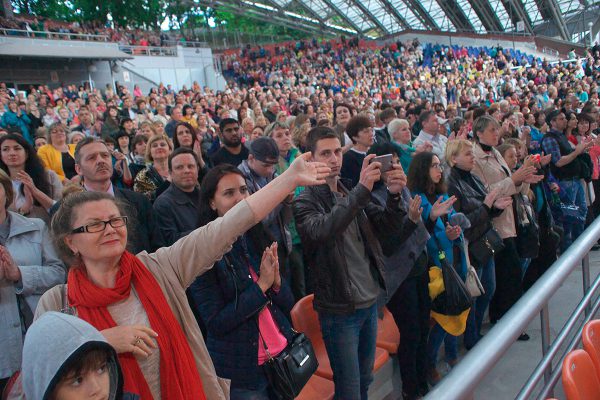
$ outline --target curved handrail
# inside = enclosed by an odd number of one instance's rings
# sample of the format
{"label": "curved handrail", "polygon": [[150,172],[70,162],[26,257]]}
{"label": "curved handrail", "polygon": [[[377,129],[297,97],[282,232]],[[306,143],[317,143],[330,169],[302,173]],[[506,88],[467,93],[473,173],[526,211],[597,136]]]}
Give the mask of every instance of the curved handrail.
{"label": "curved handrail", "polygon": [[548,270],[496,324],[481,340],[452,370],[447,376],[430,391],[426,398],[430,400],[442,399],[453,400],[471,398],[476,388],[518,337],[547,304],[555,292],[575,269],[581,265],[581,261],[600,237],[600,218],[597,218],[556,262]]}
{"label": "curved handrail", "polygon": [[101,41],[108,42],[110,38],[106,35],[87,34],[73,33],[69,33],[46,31],[33,31],[19,29],[5,28],[0,28],[0,34],[7,36],[13,36],[24,37],[32,39],[44,39],[73,40],[96,41]]}

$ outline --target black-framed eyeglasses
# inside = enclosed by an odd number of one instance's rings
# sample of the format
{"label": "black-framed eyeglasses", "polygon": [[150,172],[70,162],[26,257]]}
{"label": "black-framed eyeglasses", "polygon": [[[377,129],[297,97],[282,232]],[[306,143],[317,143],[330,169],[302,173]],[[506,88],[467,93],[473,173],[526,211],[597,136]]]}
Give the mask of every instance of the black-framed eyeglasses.
{"label": "black-framed eyeglasses", "polygon": [[72,234],[83,233],[85,232],[90,233],[95,233],[100,232],[105,230],[107,224],[109,224],[114,228],[119,228],[124,226],[127,224],[128,216],[118,216],[106,221],[98,221],[76,228],[71,231]]}

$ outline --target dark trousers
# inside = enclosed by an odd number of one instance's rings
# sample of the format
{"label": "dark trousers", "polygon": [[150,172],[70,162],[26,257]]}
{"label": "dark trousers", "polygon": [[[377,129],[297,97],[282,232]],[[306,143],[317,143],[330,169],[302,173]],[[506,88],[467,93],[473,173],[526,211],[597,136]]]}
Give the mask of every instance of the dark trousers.
{"label": "dark trousers", "polygon": [[490,320],[494,322],[500,319],[518,300],[522,293],[522,274],[521,263],[517,252],[515,238],[508,238],[503,240],[505,247],[502,251],[496,253],[495,257],[496,291],[492,299],[489,310]]}
{"label": "dark trousers", "polygon": [[8,378],[4,378],[0,379],[0,397],[3,393],[4,389],[6,386],[10,378],[10,377]]}
{"label": "dark trousers", "polygon": [[302,245],[300,244],[294,244],[288,258],[288,263],[291,275],[291,287],[296,302],[307,295],[306,289],[305,270]]}
{"label": "dark trousers", "polygon": [[426,269],[422,274],[407,278],[396,291],[386,306],[394,318],[401,333],[400,345],[397,354],[399,362],[404,398],[412,399],[418,397],[420,393],[419,389],[427,389],[426,375],[427,369],[427,346],[430,316],[430,301],[428,289],[428,274]]}

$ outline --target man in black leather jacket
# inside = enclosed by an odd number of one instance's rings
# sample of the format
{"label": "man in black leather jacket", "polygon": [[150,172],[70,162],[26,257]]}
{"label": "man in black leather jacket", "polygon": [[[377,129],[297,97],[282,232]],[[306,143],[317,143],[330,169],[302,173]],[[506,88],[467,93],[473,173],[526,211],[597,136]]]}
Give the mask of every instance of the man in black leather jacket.
{"label": "man in black leather jacket", "polygon": [[314,160],[326,163],[332,170],[326,184],[305,189],[295,200],[294,210],[297,226],[305,251],[307,264],[312,276],[315,291],[314,306],[318,313],[324,341],[334,375],[335,397],[346,400],[367,399],[367,393],[372,377],[377,329],[377,313],[376,300],[382,289],[385,290],[385,277],[379,236],[401,232],[403,228],[402,220],[406,213],[400,206],[400,193],[405,183],[401,168],[395,165],[388,175],[388,194],[385,208],[371,201],[371,191],[375,182],[381,178],[380,163],[369,163],[374,155],[366,157],[361,170],[359,184],[349,192],[340,181],[339,175],[342,164],[342,146],[338,137],[332,129],[318,126],[308,133],[307,146],[312,152]]}

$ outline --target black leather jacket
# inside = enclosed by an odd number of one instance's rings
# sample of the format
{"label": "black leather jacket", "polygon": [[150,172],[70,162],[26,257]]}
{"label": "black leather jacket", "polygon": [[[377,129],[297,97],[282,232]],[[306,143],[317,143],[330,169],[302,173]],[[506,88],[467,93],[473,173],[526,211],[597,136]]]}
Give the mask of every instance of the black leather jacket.
{"label": "black leather jacket", "polygon": [[296,199],[294,205],[294,213],[297,229],[301,237],[308,267],[311,271],[315,293],[314,306],[316,310],[340,314],[351,314],[355,309],[351,293],[351,284],[345,255],[343,233],[354,219],[358,218],[358,224],[371,263],[372,271],[380,286],[385,290],[385,275],[382,252],[378,236],[400,232],[405,211],[399,206],[400,196],[388,196],[386,206],[382,207],[371,201],[371,192],[360,183],[350,192],[339,182],[339,189],[348,196],[348,206],[336,204],[333,194],[328,185],[322,185],[306,188]]}
{"label": "black leather jacket", "polygon": [[448,191],[448,196],[456,196],[457,200],[453,206],[456,212],[465,213],[472,226],[463,233],[471,244],[492,228],[492,219],[502,213],[502,210],[487,207],[483,202],[488,193],[483,183],[479,177],[469,172],[453,167],[450,171],[447,181]]}

